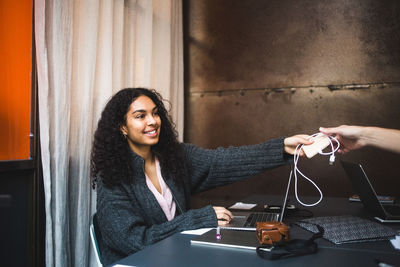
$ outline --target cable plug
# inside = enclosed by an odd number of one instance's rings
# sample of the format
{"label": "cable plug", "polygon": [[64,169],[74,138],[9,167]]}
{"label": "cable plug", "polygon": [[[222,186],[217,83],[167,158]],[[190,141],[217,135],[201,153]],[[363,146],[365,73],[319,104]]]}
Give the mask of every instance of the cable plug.
{"label": "cable plug", "polygon": [[329,160],[329,164],[332,165],[333,165],[333,164],[335,160],[335,155],[333,154],[331,154]]}

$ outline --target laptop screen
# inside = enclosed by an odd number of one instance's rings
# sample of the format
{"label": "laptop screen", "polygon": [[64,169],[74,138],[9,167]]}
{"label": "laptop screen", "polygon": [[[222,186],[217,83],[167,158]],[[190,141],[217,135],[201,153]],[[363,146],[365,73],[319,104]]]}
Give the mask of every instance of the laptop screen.
{"label": "laptop screen", "polygon": [[355,190],[363,204],[369,211],[373,213],[374,216],[379,216],[383,218],[387,216],[386,215],[382,206],[378,199],[376,194],[365,172],[360,164],[353,163],[341,161],[341,163]]}

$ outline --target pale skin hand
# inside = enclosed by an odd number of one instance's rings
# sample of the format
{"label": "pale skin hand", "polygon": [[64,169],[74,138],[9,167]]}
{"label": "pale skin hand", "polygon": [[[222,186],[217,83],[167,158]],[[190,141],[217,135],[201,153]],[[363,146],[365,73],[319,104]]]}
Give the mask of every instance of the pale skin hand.
{"label": "pale skin hand", "polygon": [[230,211],[223,207],[217,206],[213,206],[213,208],[216,214],[218,222],[218,226],[222,226],[228,224],[231,220],[233,217],[232,213]]}
{"label": "pale skin hand", "polygon": [[327,128],[320,127],[320,132],[329,135],[334,135],[341,144],[340,149],[337,151],[340,153],[344,153],[348,152],[352,150],[358,149],[367,145],[366,140],[362,136],[363,127],[342,125],[338,127]]}
{"label": "pale skin hand", "polygon": [[340,147],[339,152],[343,153],[360,148],[367,146],[374,146],[383,149],[398,153],[400,153],[400,130],[390,129],[375,127],[351,126],[346,125],[342,125],[338,127],[329,128],[325,128],[321,127],[319,132],[329,135],[336,135],[336,137],[341,144],[341,149]]}

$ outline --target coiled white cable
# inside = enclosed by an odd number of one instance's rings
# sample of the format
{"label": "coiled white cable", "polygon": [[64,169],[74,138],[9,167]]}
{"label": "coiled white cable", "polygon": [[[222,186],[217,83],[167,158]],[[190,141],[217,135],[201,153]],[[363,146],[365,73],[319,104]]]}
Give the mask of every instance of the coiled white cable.
{"label": "coiled white cable", "polygon": [[[298,145],[295,150],[294,155],[294,167],[295,189],[295,195],[298,202],[302,205],[307,207],[314,206],[318,204],[322,201],[323,197],[322,191],[320,189],[316,184],[315,182],[314,182],[300,171],[297,166],[299,157],[300,157],[300,153],[303,147],[303,145]],[[317,202],[309,204],[304,203],[299,199],[298,195],[297,184],[298,184],[297,173],[298,173],[304,178],[310,182],[318,191],[320,195],[320,199]],[[333,163],[335,158],[334,153],[339,149],[340,145],[339,141],[334,137],[322,134],[323,133],[316,133],[308,137],[308,139],[312,139],[318,136],[324,136],[328,137],[330,142],[331,150],[330,152],[326,152],[318,151],[319,154],[324,155],[329,155],[330,157],[330,161],[329,159],[331,166]],[[337,146],[336,149],[334,146],[332,140],[336,142]]]}

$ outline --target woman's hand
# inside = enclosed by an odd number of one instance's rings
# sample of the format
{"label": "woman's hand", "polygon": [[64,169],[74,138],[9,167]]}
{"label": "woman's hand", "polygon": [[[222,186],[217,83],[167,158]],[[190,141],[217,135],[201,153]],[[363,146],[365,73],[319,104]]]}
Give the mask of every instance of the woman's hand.
{"label": "woman's hand", "polygon": [[[298,145],[308,145],[313,143],[313,141],[308,140],[309,135],[300,134],[302,135],[297,135],[290,137],[285,138],[284,141],[284,151],[289,154],[292,155],[294,154],[295,150]],[[303,151],[304,150],[300,150],[300,156],[304,156],[305,155]]]}
{"label": "woman's hand", "polygon": [[232,213],[228,210],[226,208],[217,206],[213,206],[213,208],[216,214],[218,222],[218,226],[222,226],[228,224],[233,217]]}

